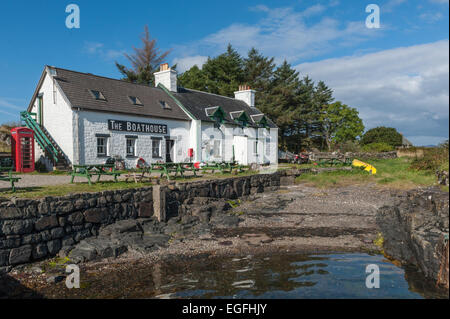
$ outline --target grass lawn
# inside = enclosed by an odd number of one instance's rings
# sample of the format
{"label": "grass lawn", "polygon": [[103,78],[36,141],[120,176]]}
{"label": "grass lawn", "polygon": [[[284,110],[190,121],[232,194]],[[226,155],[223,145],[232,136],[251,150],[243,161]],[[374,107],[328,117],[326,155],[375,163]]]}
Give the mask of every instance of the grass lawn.
{"label": "grass lawn", "polygon": [[[437,185],[437,180],[433,171],[422,171],[409,169],[412,160],[408,158],[395,158],[397,159],[375,160],[366,160],[365,162],[374,166],[377,170],[377,175],[372,175],[366,171],[355,168],[351,171],[339,171],[323,172],[319,174],[305,174],[297,178],[295,182],[323,188],[332,187],[337,187],[351,185],[361,185],[369,183],[375,184],[381,187],[386,187],[398,189],[409,189],[421,186],[428,186]],[[448,187],[443,189],[448,191]]]}
{"label": "grass lawn", "polygon": [[[10,198],[12,197],[33,199],[34,198],[40,198],[48,196],[64,196],[73,193],[99,192],[111,190],[129,189],[153,186],[152,183],[148,182],[135,183],[132,178],[128,182],[119,180],[119,182],[107,181],[93,182],[91,187],[87,182],[76,182],[72,184],[69,183],[61,185],[28,187],[21,187],[16,185],[16,192],[12,193],[9,189],[0,190],[0,197]],[[218,172],[214,174],[206,173],[198,177],[190,176],[182,178],[181,176],[177,176],[177,178],[171,177],[171,181],[184,182],[188,182],[215,179],[222,179],[239,176],[240,177],[258,174],[258,171],[248,171],[248,170],[238,174],[234,173],[226,173],[222,174]],[[68,172],[57,172],[43,173],[28,173],[26,174],[41,175],[68,175]],[[165,177],[163,177],[162,181],[166,181]],[[79,177],[78,179],[83,179]]]}
{"label": "grass lawn", "polygon": [[[351,171],[337,171],[323,172],[319,174],[314,174],[310,173],[299,176],[295,182],[321,188],[347,186],[348,185],[362,185],[370,183],[375,184],[381,187],[386,187],[398,189],[409,189],[421,186],[429,186],[438,184],[433,171],[421,171],[409,169],[412,159],[406,158],[396,158],[398,159],[378,160],[367,160],[366,162],[376,167],[377,171],[377,175],[372,175],[365,171],[358,169],[354,169]],[[48,196],[63,196],[72,193],[99,192],[110,190],[138,188],[152,186],[150,182],[139,183],[129,180],[128,182],[122,181],[116,183],[112,181],[102,181],[89,186],[87,182],[77,182],[73,184],[23,188],[18,186],[15,194],[8,190],[0,190],[0,197],[37,198]],[[183,178],[179,176],[175,179],[171,176],[171,180],[175,180],[178,182],[188,182],[212,179],[221,179],[239,176],[246,176],[258,174],[258,171],[245,171],[238,174],[234,173],[232,174],[228,173],[222,174],[218,172],[212,174],[206,173],[197,177],[187,177]],[[295,165],[291,164],[284,165],[279,169],[298,168],[305,168],[316,167],[310,164]],[[46,174],[53,175],[67,174],[66,172],[55,172]],[[442,187],[442,189],[448,192],[448,187]]]}
{"label": "grass lawn", "polygon": [[90,187],[87,182],[85,183],[79,183],[60,185],[33,187],[16,187],[16,192],[14,193],[8,190],[4,191],[0,191],[0,197],[4,197],[8,198],[12,197],[33,199],[34,198],[40,198],[48,196],[64,196],[73,193],[99,192],[104,191],[122,189],[138,188],[152,186],[148,183],[137,183],[120,181],[116,183],[112,181],[103,181],[105,182],[94,183]]}

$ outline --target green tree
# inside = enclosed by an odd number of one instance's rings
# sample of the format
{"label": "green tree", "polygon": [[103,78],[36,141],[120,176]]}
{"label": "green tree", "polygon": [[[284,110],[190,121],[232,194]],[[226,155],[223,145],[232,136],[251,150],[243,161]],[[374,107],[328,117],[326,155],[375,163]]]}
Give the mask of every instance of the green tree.
{"label": "green tree", "polygon": [[203,66],[202,70],[206,79],[206,88],[208,92],[230,97],[234,97],[234,92],[238,90],[239,85],[244,83],[243,62],[241,57],[233,47],[229,44],[226,52],[214,58],[208,58],[207,62]]}
{"label": "green tree", "polygon": [[276,124],[279,128],[281,141],[280,143],[284,148],[288,147],[288,140],[292,140],[292,136],[296,133],[294,113],[299,103],[299,97],[298,93],[300,86],[299,75],[297,71],[293,69],[287,61],[284,61],[275,71],[271,82],[268,89],[267,102],[263,105],[258,105],[261,109],[261,111],[268,115]]}
{"label": "green tree", "polygon": [[133,47],[134,53],[133,55],[124,54],[131,64],[131,68],[129,68],[116,62],[116,66],[121,74],[124,76],[123,80],[130,82],[142,84],[153,85],[154,83],[154,78],[153,73],[158,69],[159,65],[163,62],[170,52],[170,51],[161,52],[157,46],[156,39],[151,39],[147,25],[144,29],[144,35],[140,37],[143,45],[141,48]]}
{"label": "green tree", "polygon": [[364,131],[364,126],[357,110],[337,101],[337,102],[324,106],[321,116],[321,121],[324,140],[325,140],[328,150],[330,150],[333,143],[341,143],[351,141],[355,141],[357,137],[361,136]]}
{"label": "green tree", "polygon": [[373,143],[385,143],[390,145],[394,147],[402,145],[402,136],[395,128],[387,127],[378,127],[368,130],[362,137],[360,141],[362,145],[365,145]]}
{"label": "green tree", "polygon": [[178,77],[179,84],[183,87],[192,89],[197,90],[208,92],[206,77],[203,71],[196,65],[195,65],[180,75]]}
{"label": "green tree", "polygon": [[244,79],[245,83],[258,92],[262,92],[268,89],[271,81],[273,77],[275,65],[274,58],[270,58],[266,57],[259,53],[259,51],[253,48],[248,52],[248,56],[244,60],[243,70],[244,74]]}

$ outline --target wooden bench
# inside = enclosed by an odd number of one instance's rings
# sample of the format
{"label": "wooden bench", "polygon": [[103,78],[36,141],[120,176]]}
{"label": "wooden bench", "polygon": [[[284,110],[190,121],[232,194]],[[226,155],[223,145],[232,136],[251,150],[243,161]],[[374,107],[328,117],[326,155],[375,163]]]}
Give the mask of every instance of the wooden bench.
{"label": "wooden bench", "polygon": [[71,173],[72,178],[71,179],[71,183],[74,183],[75,176],[84,177],[88,179],[89,185],[92,185],[91,181],[91,177],[97,176],[97,182],[101,181],[100,180],[101,176],[114,176],[114,182],[118,182],[117,177],[121,175],[121,174],[115,171],[115,164],[95,164],[93,165],[73,165],[73,169]]}
{"label": "wooden bench", "polygon": [[[6,181],[10,182],[12,192],[14,192],[16,191],[15,184],[17,182],[22,178],[16,177],[15,177],[12,175],[13,167],[4,167],[0,166],[0,181]],[[7,172],[6,176],[5,173],[5,172]]]}

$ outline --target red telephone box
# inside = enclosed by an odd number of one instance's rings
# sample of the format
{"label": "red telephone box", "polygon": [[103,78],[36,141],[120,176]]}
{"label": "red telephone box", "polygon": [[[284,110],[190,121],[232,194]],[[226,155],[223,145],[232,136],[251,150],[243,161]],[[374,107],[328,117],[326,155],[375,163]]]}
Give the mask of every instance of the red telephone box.
{"label": "red telephone box", "polygon": [[31,129],[24,127],[17,127],[11,130],[11,135],[12,159],[13,157],[16,172],[33,172],[35,169],[34,138],[34,133]]}

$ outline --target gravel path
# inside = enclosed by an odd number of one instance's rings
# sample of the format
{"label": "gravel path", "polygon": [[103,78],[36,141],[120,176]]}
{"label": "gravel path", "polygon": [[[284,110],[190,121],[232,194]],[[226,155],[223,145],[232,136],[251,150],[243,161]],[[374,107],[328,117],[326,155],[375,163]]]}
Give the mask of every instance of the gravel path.
{"label": "gravel path", "polygon": [[[34,174],[17,174],[16,177],[22,178],[15,184],[17,188],[24,187],[35,187],[44,186],[65,185],[69,184],[71,180],[71,175],[58,175],[40,174],[42,175]],[[5,181],[0,181],[0,189],[10,189],[10,183]],[[101,176],[101,181],[110,181],[114,180],[114,176],[109,176]],[[75,183],[87,182],[87,179],[83,177],[75,177]],[[117,178],[120,180],[125,180],[125,176],[124,174]],[[155,177],[159,177],[159,173],[155,173],[150,176]],[[193,174],[187,171],[184,176],[190,176]],[[95,182],[97,177],[92,177],[91,181]],[[127,180],[133,183],[133,177]]]}

